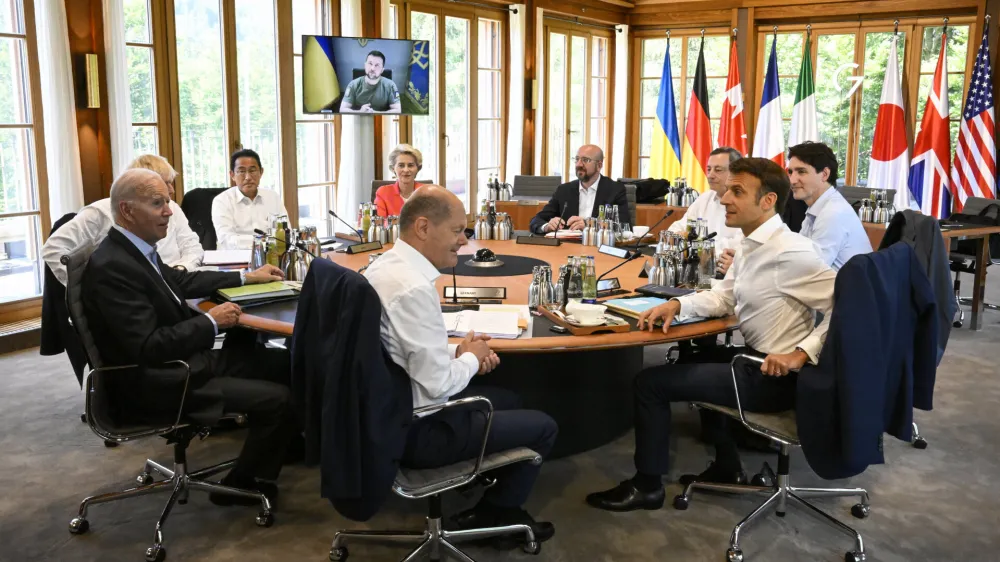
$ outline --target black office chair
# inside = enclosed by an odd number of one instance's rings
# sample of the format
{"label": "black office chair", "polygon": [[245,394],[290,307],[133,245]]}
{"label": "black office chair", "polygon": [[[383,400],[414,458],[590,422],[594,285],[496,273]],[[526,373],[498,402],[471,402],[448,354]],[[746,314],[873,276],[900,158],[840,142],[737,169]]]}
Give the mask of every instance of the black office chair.
{"label": "black office chair", "polygon": [[637,223],[637,202],[636,195],[637,185],[625,183],[624,185],[626,192],[630,217],[630,224],[634,227]]}
{"label": "black office chair", "polygon": [[557,187],[562,183],[561,176],[535,176],[515,175],[512,187],[514,198],[525,199],[533,197],[539,199],[546,200],[550,199],[555,192]]}
{"label": "black office chair", "polygon": [[185,193],[181,205],[181,209],[188,218],[189,226],[199,237],[200,242],[204,250],[217,250],[217,237],[212,219],[212,206],[214,198],[229,188],[198,188]]}
{"label": "black office chair", "polygon": [[[952,250],[949,255],[949,268],[955,275],[953,287],[959,318],[953,322],[953,327],[958,328],[963,327],[965,312],[960,305],[972,305],[972,298],[960,298],[960,273],[975,275],[977,267],[977,241],[955,241],[952,245]],[[1000,204],[996,200],[978,197],[972,197],[967,200],[963,209],[963,214],[981,216],[985,222],[992,218],[994,225],[1000,226]],[[987,240],[989,250],[990,260],[985,265],[987,267],[1000,261],[1000,234],[992,234]],[[1000,312],[1000,305],[983,302],[984,308]]]}
{"label": "black office chair", "polygon": [[[109,366],[104,364],[90,331],[82,301],[82,278],[91,254],[89,247],[61,258],[67,269],[66,303],[71,323],[80,339],[92,370],[88,374],[86,388],[86,419],[91,429],[104,440],[119,443],[158,435],[173,444],[174,463],[173,470],[149,458],[136,479],[138,485],[119,492],[111,492],[87,497],[81,502],[77,516],[70,521],[69,530],[75,536],[89,531],[88,510],[90,506],[149,494],[172,492],[156,524],[152,545],[146,549],[145,558],[148,562],[162,562],[166,557],[162,529],[175,503],[187,504],[189,490],[194,490],[259,499],[262,507],[256,518],[257,526],[270,527],[274,520],[269,500],[264,494],[221,485],[205,479],[232,468],[235,459],[192,472],[187,472],[186,449],[194,437],[206,438],[212,428],[188,421],[183,414],[190,373],[188,365],[182,361],[172,361],[154,368],[184,376],[184,384],[176,412],[163,415],[144,412],[141,417],[129,414],[126,404],[121,403],[116,388],[116,381],[122,377],[134,377],[136,373],[147,368],[136,365]],[[163,480],[153,481],[153,473],[163,476]],[[246,421],[244,416],[230,415],[238,421]]]}

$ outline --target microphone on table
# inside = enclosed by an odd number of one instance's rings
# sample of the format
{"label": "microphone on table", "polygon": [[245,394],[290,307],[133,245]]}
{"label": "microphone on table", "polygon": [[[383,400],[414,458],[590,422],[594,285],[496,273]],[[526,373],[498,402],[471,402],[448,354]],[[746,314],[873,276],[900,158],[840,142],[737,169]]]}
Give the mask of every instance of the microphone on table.
{"label": "microphone on table", "polygon": [[305,244],[297,240],[293,241],[282,240],[270,235],[269,235],[260,229],[254,229],[254,233],[260,236],[274,240],[283,242],[287,244],[290,244],[305,252],[316,259],[320,259],[321,257],[309,250]]}
{"label": "microphone on table", "polygon": [[[560,225],[554,231],[554,237],[557,238],[557,232],[561,229],[562,225],[566,224],[566,212],[568,209],[568,202],[563,202],[563,206],[560,215]],[[544,229],[540,234],[544,235]],[[544,228],[544,224],[540,228],[540,229]],[[534,235],[533,230],[530,235]]]}
{"label": "microphone on table", "polygon": [[361,237],[361,232],[357,229],[352,226],[343,219],[332,210],[329,210],[328,213],[335,218],[345,225],[349,227],[349,232],[353,233]]}
{"label": "microphone on table", "polygon": [[642,255],[641,253],[635,252],[626,257],[623,261],[616,265],[599,276],[596,281],[600,281],[602,279],[607,275],[620,267]]}

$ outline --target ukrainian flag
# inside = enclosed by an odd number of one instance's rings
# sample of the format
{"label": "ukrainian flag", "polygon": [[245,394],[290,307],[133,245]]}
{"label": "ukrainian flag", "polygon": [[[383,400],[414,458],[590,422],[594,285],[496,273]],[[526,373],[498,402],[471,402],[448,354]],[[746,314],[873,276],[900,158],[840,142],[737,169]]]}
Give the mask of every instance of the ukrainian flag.
{"label": "ukrainian flag", "polygon": [[430,54],[430,45],[428,41],[415,39],[412,43],[409,73],[406,90],[403,95],[401,108],[403,114],[410,114],[425,115],[429,114],[429,97],[430,81],[429,76]]}
{"label": "ukrainian flag", "polygon": [[672,180],[681,175],[681,146],[675,108],[670,59],[670,49],[668,40],[660,86],[660,91],[656,111],[656,118],[652,136],[652,143],[650,155],[649,170],[650,177]]}
{"label": "ukrainian flag", "polygon": [[308,36],[304,38],[302,68],[303,92],[303,107],[305,113],[318,113],[341,97],[341,88],[334,69],[334,59],[330,37],[322,37]]}

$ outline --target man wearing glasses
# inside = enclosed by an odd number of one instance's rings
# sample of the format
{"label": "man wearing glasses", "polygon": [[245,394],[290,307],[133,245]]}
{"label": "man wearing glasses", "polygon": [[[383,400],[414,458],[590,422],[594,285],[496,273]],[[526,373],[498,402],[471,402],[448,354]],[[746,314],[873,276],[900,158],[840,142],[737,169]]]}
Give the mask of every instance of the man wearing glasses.
{"label": "man wearing glasses", "polygon": [[267,189],[260,189],[259,185],[263,170],[259,156],[254,150],[242,149],[231,155],[230,175],[234,186],[222,193],[213,200],[212,211],[212,218],[217,237],[219,249],[249,249],[253,247],[254,229],[266,230],[270,225],[267,218],[271,215],[288,215],[277,192]]}
{"label": "man wearing glasses", "polygon": [[597,217],[601,206],[610,204],[617,205],[620,223],[632,223],[624,186],[600,174],[604,159],[603,149],[595,145],[584,145],[577,151],[577,155],[573,158],[577,180],[560,185],[544,208],[531,219],[530,230],[538,235],[563,229],[583,230],[586,217]]}

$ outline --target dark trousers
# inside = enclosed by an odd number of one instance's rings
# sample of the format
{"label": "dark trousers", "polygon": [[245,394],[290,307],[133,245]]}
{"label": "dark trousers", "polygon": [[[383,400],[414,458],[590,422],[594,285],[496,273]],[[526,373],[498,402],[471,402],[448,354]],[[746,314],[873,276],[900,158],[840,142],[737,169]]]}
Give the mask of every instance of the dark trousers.
{"label": "dark trousers", "polygon": [[[636,376],[634,384],[635,412],[635,466],[640,473],[654,475],[667,474],[669,467],[671,404],[675,402],[707,402],[736,408],[736,403],[729,360],[737,353],[754,353],[747,348],[714,348],[713,362],[667,365],[645,369]],[[793,373],[783,377],[763,376],[756,363],[746,363],[737,366],[737,380],[740,390],[741,403],[744,409],[757,412],[779,412],[792,408],[794,403],[797,375]],[[739,459],[735,444],[728,427],[728,417],[715,414],[702,416],[703,427],[716,445],[717,458]]]}
{"label": "dark trousers", "polygon": [[[401,462],[405,466],[418,469],[439,467],[479,457],[486,420],[485,404],[478,403],[459,407],[446,409],[418,419],[411,424]],[[473,396],[485,396],[492,403],[494,411],[485,450],[486,454],[523,446],[530,448],[544,457],[548,455],[555,441],[558,430],[556,422],[548,415],[539,411],[520,409],[520,399],[510,391],[489,387],[476,387],[455,395],[452,399]],[[526,501],[541,467],[522,461],[490,472],[496,479],[496,484],[485,491],[484,500],[499,507],[519,507]]]}
{"label": "dark trousers", "polygon": [[228,348],[209,352],[212,378],[203,385],[202,389],[222,394],[224,412],[246,414],[249,431],[235,466],[230,473],[234,479],[259,478],[269,480],[276,479],[280,471],[286,447],[299,428],[291,406],[290,379],[290,356],[286,350],[261,348]]}

